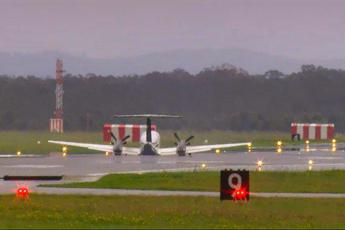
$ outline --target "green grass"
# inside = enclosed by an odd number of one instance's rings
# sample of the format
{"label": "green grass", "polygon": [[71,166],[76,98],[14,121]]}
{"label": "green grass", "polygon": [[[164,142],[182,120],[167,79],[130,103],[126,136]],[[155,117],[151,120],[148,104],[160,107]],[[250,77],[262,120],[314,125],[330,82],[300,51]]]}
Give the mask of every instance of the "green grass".
{"label": "green grass", "polygon": [[[67,184],[53,185],[48,186],[88,188],[115,188],[159,190],[175,190],[198,191],[219,191],[219,186],[220,179],[219,172],[213,172],[174,172],[156,173],[134,174],[113,174],[105,176],[95,182],[80,182]],[[333,170],[329,171],[318,171],[296,172],[273,172],[269,171],[259,172],[254,171],[250,173],[250,187],[252,192],[322,192],[345,193],[345,171],[341,170]]]}
{"label": "green grass", "polygon": [[[102,143],[102,132],[67,132],[63,134],[51,133],[47,131],[27,131],[23,132],[19,131],[2,131],[0,134],[0,154],[15,154],[19,150],[24,154],[46,154],[50,152],[61,152],[62,148],[58,145],[49,144],[47,140],[64,140],[80,142],[93,142]],[[94,152],[86,149],[77,149],[77,148],[72,151],[79,152]],[[39,140],[40,144],[37,144]]]}
{"label": "green grass", "polygon": [[[24,154],[45,154],[58,151],[61,152],[61,146],[46,143],[49,139],[91,143],[103,143],[103,139],[102,132],[67,132],[63,134],[50,133],[46,131],[0,131],[0,154],[14,154],[19,150]],[[270,132],[272,131],[262,132],[255,131],[249,132],[241,132],[219,131],[216,130],[212,131],[179,131],[180,138],[185,138],[192,134],[196,137],[192,141],[193,145],[205,144],[205,140],[207,140],[208,144],[236,142],[253,142],[253,147],[274,147],[277,140],[283,140],[284,145],[301,144],[297,142],[291,142],[289,133],[279,132]],[[174,131],[160,130],[161,138],[161,147],[174,146],[175,141],[173,134]],[[86,153],[97,152],[80,148],[70,147],[68,151],[75,153]],[[337,137],[338,142],[345,142],[345,135],[340,133]],[[231,150],[246,150],[246,147],[241,147]],[[136,144],[129,143],[129,146],[139,146],[136,142]],[[41,144],[37,144],[39,140]]]}
{"label": "green grass", "polygon": [[61,196],[47,195],[32,195],[28,201],[16,200],[13,196],[0,196],[0,211],[1,215],[0,228],[94,228],[225,228],[327,228],[345,228],[345,199],[292,199],[274,198],[270,199],[258,198],[252,199],[246,203],[237,203],[229,201],[220,202],[218,198],[194,197],[165,197],[135,196],[79,196],[65,195]]}

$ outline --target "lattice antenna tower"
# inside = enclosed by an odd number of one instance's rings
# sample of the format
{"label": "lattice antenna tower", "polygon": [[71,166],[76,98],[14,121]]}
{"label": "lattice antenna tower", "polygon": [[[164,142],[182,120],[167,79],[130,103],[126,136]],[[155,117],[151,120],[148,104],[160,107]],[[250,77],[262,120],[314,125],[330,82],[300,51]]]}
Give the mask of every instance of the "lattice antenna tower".
{"label": "lattice antenna tower", "polygon": [[57,59],[56,64],[56,88],[55,92],[56,96],[56,105],[55,109],[54,116],[56,119],[63,119],[63,93],[64,95],[63,86],[63,71],[64,73],[63,66],[63,62],[61,59]]}

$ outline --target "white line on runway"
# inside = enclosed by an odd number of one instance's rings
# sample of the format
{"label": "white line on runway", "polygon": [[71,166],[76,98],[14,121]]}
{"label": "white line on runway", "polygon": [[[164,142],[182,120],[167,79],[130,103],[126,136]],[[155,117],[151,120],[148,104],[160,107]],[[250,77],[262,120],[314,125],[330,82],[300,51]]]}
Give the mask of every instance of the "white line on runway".
{"label": "white line on runway", "polygon": [[299,159],[313,159],[328,160],[343,159],[345,158],[341,157],[320,157],[314,156],[316,157],[310,156],[302,156],[304,157],[299,157]]}
{"label": "white line on runway", "polygon": [[[79,188],[65,188],[37,187],[34,192],[42,194],[67,194],[102,195],[129,195],[152,196],[197,196],[216,197],[220,196],[219,192],[212,192],[190,191],[177,191],[155,190],[138,190],[116,189],[101,189]],[[267,198],[271,197],[292,198],[345,198],[345,193],[283,193],[251,193],[250,196],[255,197],[260,197]]]}
{"label": "white line on runway", "polygon": [[92,174],[87,174],[87,176],[92,177],[101,177],[109,174],[107,173],[90,173]]}
{"label": "white line on runway", "polygon": [[223,160],[215,161],[205,160],[195,161],[191,161],[187,160],[185,161],[175,161],[178,163],[192,163],[197,164],[208,163],[206,164],[213,163],[224,163],[224,162]]}
{"label": "white line on runway", "polygon": [[19,156],[14,154],[8,155],[6,155],[0,154],[0,158],[25,158],[29,157],[29,158],[33,157],[31,158],[37,158],[35,157],[39,158],[44,156],[40,155],[21,155]]}

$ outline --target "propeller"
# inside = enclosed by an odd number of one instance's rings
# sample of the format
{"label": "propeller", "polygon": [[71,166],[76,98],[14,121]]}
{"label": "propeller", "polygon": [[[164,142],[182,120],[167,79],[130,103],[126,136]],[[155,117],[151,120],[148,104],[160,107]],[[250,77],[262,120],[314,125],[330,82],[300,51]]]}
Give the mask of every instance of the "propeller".
{"label": "propeller", "polygon": [[[191,144],[190,141],[195,137],[192,135],[187,138],[188,139],[182,140],[181,139],[175,131],[174,135],[177,141],[178,142],[175,142],[177,154],[180,156],[185,156],[186,154],[186,147],[190,145]],[[189,155],[191,155],[190,153]]]}
{"label": "propeller", "polygon": [[117,139],[113,132],[110,132],[110,134],[112,138],[111,143],[113,146],[113,151],[115,155],[120,155],[122,154],[122,150],[123,146],[127,144],[127,139],[130,138],[130,135],[128,135],[121,139]]}

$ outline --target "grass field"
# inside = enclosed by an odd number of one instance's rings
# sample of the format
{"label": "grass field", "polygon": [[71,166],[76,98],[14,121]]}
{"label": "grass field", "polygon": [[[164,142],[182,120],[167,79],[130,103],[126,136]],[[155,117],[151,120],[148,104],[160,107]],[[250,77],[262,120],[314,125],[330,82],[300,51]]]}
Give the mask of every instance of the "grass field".
{"label": "grass field", "polygon": [[[58,151],[61,152],[61,146],[50,144],[47,141],[51,139],[56,140],[64,140],[82,142],[93,142],[102,143],[102,132],[67,132],[63,134],[51,133],[44,131],[28,131],[24,132],[16,131],[2,131],[0,134],[0,153],[5,154],[15,154],[19,150],[24,154],[46,154],[50,152]],[[82,152],[92,152],[83,148]]]}
{"label": "grass field", "polygon": [[[176,190],[197,191],[219,191],[219,187],[220,177],[219,172],[167,172],[165,173],[126,174],[113,174],[105,176],[95,182],[81,182],[68,184],[54,185],[52,186],[67,187],[94,188],[115,188],[138,189]],[[250,190],[253,192],[320,192],[345,193],[345,170],[333,170],[331,171],[318,171],[296,172],[271,172],[267,171],[263,172],[250,172]]]}
{"label": "grass field", "polygon": [[230,201],[220,202],[218,198],[195,197],[179,197],[99,196],[74,196],[32,195],[28,201],[16,200],[13,196],[0,196],[0,211],[1,215],[0,228],[96,228],[256,228],[345,228],[345,199],[290,199],[274,198],[270,199],[258,198],[252,199],[246,203],[237,203]]}
{"label": "grass field", "polygon": [[[52,134],[46,131],[28,131],[24,132],[16,131],[0,131],[0,153],[5,154],[14,154],[19,150],[24,154],[44,154],[56,151],[61,151],[61,146],[46,143],[49,139],[82,142],[99,143],[103,143],[102,132],[67,132],[63,134]],[[274,147],[277,140],[282,140],[285,145],[301,144],[297,142],[291,142],[289,133],[277,132],[241,132],[219,131],[200,132],[192,131],[179,131],[181,138],[186,138],[191,134],[195,135],[195,139],[193,139],[192,144],[205,144],[205,140],[207,140],[209,144],[235,142],[245,142],[249,141],[253,142],[253,147]],[[160,131],[161,137],[161,147],[174,146],[175,140],[173,136],[173,131]],[[77,153],[89,153],[95,151],[77,148],[69,148],[70,152]],[[339,134],[337,137],[338,142],[345,142],[345,135]],[[129,143],[129,146],[138,146],[138,144],[133,144]],[[242,150],[247,149],[244,146]]]}

